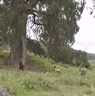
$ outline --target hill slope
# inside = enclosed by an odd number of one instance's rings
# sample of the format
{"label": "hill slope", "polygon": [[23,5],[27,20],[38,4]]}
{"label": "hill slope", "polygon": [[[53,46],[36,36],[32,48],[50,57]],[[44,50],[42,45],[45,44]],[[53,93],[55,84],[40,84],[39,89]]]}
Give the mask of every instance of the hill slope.
{"label": "hill slope", "polygon": [[88,53],[88,60],[92,60],[95,59],[95,54],[93,53]]}
{"label": "hill slope", "polygon": [[[61,73],[56,73],[55,71],[49,72],[43,73],[45,72],[37,72],[25,71],[23,72],[16,69],[10,69],[6,68],[0,69],[0,84],[6,86],[10,91],[12,95],[13,96],[95,96],[95,70],[91,71],[88,71],[88,74],[83,78],[82,79],[80,75],[78,69],[78,68],[69,67],[67,68],[63,67],[64,68],[60,67],[61,69]],[[84,85],[81,86],[81,80],[83,80],[84,84]]]}
{"label": "hill slope", "polygon": [[[36,68],[36,70],[28,70],[22,71],[18,70],[18,68],[7,67],[2,65],[1,67],[0,65],[0,85],[3,85],[7,87],[12,95],[13,96],[95,96],[95,68],[88,70],[86,75],[84,77],[80,76],[79,72],[79,68],[68,66],[64,64],[57,64],[52,60],[50,59],[37,56],[35,56],[32,54],[27,56],[32,63],[32,67]],[[55,66],[60,69],[60,72],[56,72],[54,68],[54,66]],[[81,81],[85,83],[81,85]],[[45,71],[42,69],[45,68]]]}

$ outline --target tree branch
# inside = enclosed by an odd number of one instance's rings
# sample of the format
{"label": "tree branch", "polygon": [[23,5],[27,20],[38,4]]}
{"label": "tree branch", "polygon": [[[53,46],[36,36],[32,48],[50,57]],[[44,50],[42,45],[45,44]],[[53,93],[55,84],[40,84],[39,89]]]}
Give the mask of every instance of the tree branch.
{"label": "tree branch", "polygon": [[47,13],[43,11],[36,10],[32,9],[28,9],[26,10],[27,14],[33,14],[34,12],[37,13],[45,15],[47,15]]}
{"label": "tree branch", "polygon": [[33,17],[33,23],[37,25],[45,25],[39,22],[36,22],[36,18],[37,16],[34,12]]}

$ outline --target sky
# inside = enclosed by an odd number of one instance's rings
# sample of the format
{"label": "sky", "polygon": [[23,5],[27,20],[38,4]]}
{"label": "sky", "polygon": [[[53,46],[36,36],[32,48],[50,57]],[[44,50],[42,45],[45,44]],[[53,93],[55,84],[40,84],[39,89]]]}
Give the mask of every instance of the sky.
{"label": "sky", "polygon": [[78,24],[80,28],[79,31],[75,36],[75,42],[73,46],[72,46],[74,49],[81,50],[91,53],[95,53],[95,17],[94,19],[93,15],[90,15],[90,11],[92,11],[87,7],[93,7],[93,5],[92,0],[86,0],[86,6],[84,10],[81,18],[79,22],[78,20]]}

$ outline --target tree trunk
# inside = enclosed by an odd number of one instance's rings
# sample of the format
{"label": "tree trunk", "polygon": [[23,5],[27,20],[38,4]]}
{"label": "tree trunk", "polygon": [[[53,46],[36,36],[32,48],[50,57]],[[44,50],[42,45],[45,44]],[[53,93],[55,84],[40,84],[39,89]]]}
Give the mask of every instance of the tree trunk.
{"label": "tree trunk", "polygon": [[19,65],[19,64],[21,61],[23,65],[25,65],[26,55],[26,17],[22,16],[20,16],[16,15],[17,19],[16,17],[15,28],[13,35],[13,38],[10,40],[13,42],[11,42],[9,58],[9,64],[15,65]]}
{"label": "tree trunk", "polygon": [[26,41],[25,37],[21,37],[20,39],[14,39],[14,41],[12,42],[9,56],[6,62],[9,66],[10,65],[18,66],[20,61],[21,61],[23,65],[25,65],[26,59]]}

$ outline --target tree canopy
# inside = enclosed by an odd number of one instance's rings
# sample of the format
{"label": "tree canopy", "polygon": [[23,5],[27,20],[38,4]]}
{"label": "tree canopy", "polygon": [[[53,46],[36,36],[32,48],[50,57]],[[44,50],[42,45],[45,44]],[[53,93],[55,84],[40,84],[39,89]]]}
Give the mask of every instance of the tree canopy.
{"label": "tree canopy", "polygon": [[[78,32],[79,28],[77,24],[77,20],[79,20],[83,11],[84,5],[85,5],[85,1],[77,2],[73,0],[4,0],[2,1],[5,3],[0,5],[0,9],[3,13],[3,18],[6,22],[6,30],[10,29],[9,31],[11,30],[13,33],[13,28],[18,27],[23,28],[22,29],[23,33],[25,28],[27,18],[26,20],[27,15],[32,14],[33,18],[32,17],[32,22],[34,25],[38,25],[35,28],[39,30],[33,30],[36,31],[38,34],[38,32],[42,33],[40,34],[41,40],[48,41],[52,42],[51,43],[55,41],[63,41],[67,43],[73,43],[74,41],[74,35]],[[17,22],[17,18],[19,15],[19,23],[21,23],[21,24],[17,26],[15,25]],[[21,21],[25,19],[25,23],[24,21]],[[5,25],[5,23],[3,20],[2,23],[3,21]],[[24,25],[24,26],[22,25],[23,23]],[[19,33],[21,33],[20,31]],[[61,38],[62,40],[60,40]],[[5,28],[4,29],[5,31]]]}
{"label": "tree canopy", "polygon": [[[60,46],[73,44],[75,40],[74,39],[74,35],[78,32],[79,28],[77,24],[77,22],[81,17],[85,4],[85,0],[76,1],[74,0],[3,0],[3,2],[4,3],[0,4],[0,34],[2,34],[1,38],[0,36],[0,40],[3,39],[9,41],[10,47],[10,60],[12,64],[18,64],[19,61],[23,59],[23,61],[25,60],[26,44],[25,40],[27,31],[26,28],[26,27],[30,22],[30,30],[36,34],[38,35],[39,39],[40,42],[44,44],[44,45],[47,49],[47,52],[50,53],[50,50],[54,49],[55,50],[56,50],[56,46]],[[29,21],[26,17],[30,15],[31,15],[29,19]],[[33,27],[34,25],[34,29]]]}

